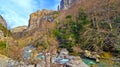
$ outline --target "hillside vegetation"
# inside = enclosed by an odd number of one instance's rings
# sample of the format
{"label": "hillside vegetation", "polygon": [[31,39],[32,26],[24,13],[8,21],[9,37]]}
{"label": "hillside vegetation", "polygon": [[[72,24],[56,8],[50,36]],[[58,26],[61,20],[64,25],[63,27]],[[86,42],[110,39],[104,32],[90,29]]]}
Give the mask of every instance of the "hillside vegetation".
{"label": "hillside vegetation", "polygon": [[[95,52],[109,51],[115,53],[120,53],[120,6],[120,1],[118,0],[107,0],[109,1],[104,0],[100,1],[97,0],[92,0],[84,2],[84,5],[82,2],[74,5],[68,10],[64,11],[64,13],[62,12],[58,18],[56,18],[61,20],[55,24],[57,24],[56,29],[54,32],[54,34],[58,40],[60,44],[60,48],[66,48],[71,52],[76,52],[77,49],[78,54],[82,48],[84,50],[97,51]],[[92,1],[94,1],[93,5],[92,3],[91,5]],[[77,7],[78,8],[75,7],[79,5],[79,8]],[[100,5],[96,4],[99,3],[100,3]],[[62,15],[65,14],[66,12],[66,15]],[[83,5],[80,5],[81,4]]]}

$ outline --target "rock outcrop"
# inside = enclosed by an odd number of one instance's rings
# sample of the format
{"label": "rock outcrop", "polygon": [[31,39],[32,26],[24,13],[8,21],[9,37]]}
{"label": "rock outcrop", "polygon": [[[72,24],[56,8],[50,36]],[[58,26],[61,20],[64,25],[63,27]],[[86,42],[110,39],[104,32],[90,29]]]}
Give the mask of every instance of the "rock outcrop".
{"label": "rock outcrop", "polygon": [[58,10],[64,10],[69,9],[72,5],[74,3],[78,1],[79,0],[62,0],[60,3],[59,7],[58,5]]}
{"label": "rock outcrop", "polygon": [[2,24],[2,26],[7,27],[6,22],[0,14],[0,24]]}
{"label": "rock outcrop", "polygon": [[4,37],[5,35],[5,31],[7,30],[6,26],[7,28],[6,21],[2,18],[4,17],[0,16],[0,39]]}
{"label": "rock outcrop", "polygon": [[53,11],[47,10],[43,9],[45,10],[40,11],[39,9],[38,11],[31,14],[30,17],[28,28],[30,30],[40,26],[41,24],[41,22],[46,21],[52,21],[52,17],[48,15],[48,14],[52,12]]}
{"label": "rock outcrop", "polygon": [[17,33],[22,32],[27,29],[27,26],[21,26],[14,28],[10,31],[13,33]]}
{"label": "rock outcrop", "polygon": [[84,51],[84,56],[88,58],[93,59],[97,62],[101,61],[99,60],[100,56],[95,52],[91,52],[87,50]]}
{"label": "rock outcrop", "polygon": [[73,59],[66,63],[66,67],[90,67],[88,65],[84,63],[80,57],[78,56],[79,57],[74,57]]}

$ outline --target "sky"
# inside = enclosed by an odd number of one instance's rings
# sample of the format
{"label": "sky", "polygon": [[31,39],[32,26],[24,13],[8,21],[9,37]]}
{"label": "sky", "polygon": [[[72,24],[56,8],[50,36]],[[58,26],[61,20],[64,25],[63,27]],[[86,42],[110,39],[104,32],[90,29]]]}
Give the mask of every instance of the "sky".
{"label": "sky", "polygon": [[57,6],[59,5],[60,0],[0,0],[0,15],[5,19],[7,23],[7,27],[10,29],[14,28],[19,26],[28,25],[29,15],[34,12],[38,10],[46,9],[51,10],[57,10]]}

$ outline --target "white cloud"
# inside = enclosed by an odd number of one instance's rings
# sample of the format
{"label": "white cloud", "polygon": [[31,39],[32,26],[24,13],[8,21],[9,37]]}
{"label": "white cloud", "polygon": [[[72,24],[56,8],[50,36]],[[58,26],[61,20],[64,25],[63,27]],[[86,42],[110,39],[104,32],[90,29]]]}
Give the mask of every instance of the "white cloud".
{"label": "white cloud", "polygon": [[23,8],[31,8],[35,6],[32,4],[36,3],[32,0],[18,0],[20,1],[16,0],[11,0],[12,2],[17,4],[18,5]]}
{"label": "white cloud", "polygon": [[1,9],[3,10],[0,10],[1,11],[3,11],[5,12],[1,14],[5,19],[5,20],[9,21],[7,22],[9,26],[8,27],[14,28],[14,27],[23,25],[23,24],[27,25],[28,24],[26,19],[18,14],[16,14],[18,13],[10,9],[9,10],[4,8]]}

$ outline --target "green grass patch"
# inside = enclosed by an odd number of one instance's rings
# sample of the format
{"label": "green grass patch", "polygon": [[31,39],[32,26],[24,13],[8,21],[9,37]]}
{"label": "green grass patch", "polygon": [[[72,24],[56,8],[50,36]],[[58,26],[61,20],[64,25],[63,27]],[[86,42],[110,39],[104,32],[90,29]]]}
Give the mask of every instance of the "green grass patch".
{"label": "green grass patch", "polygon": [[6,48],[6,42],[4,41],[0,41],[0,50],[2,50]]}

